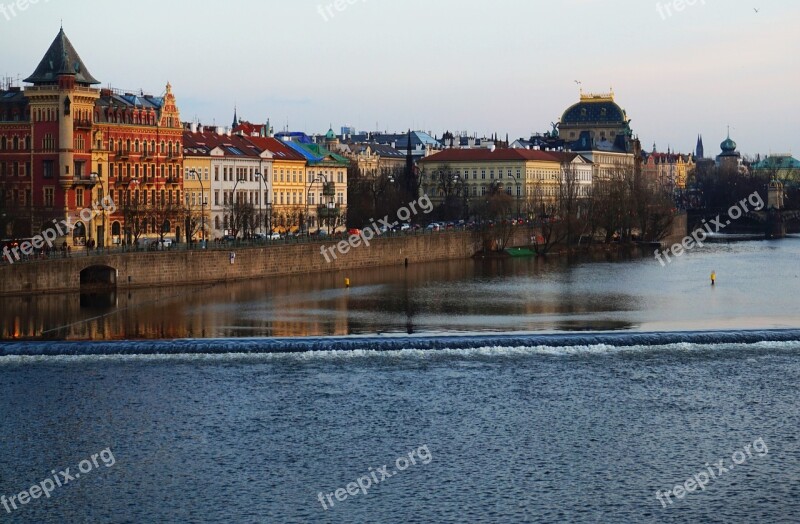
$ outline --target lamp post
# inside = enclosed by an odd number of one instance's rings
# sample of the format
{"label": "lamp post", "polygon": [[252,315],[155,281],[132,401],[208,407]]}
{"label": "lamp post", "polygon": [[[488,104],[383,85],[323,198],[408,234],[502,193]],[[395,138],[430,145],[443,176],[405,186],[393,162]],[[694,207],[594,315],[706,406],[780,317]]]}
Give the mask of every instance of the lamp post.
{"label": "lamp post", "polygon": [[264,219],[262,209],[262,205],[263,193],[261,190],[261,184],[263,181],[266,188],[266,181],[263,175],[260,171],[255,171],[255,175],[259,180],[259,222],[260,226]]}
{"label": "lamp post", "polygon": [[194,169],[190,170],[190,174],[197,178],[200,184],[201,188],[201,239],[202,237],[201,243],[202,249],[206,249],[206,244],[205,221],[204,222],[205,216],[204,208],[206,203],[204,186],[203,184],[201,175]]}
{"label": "lamp post", "polygon": [[272,229],[271,217],[272,217],[272,202],[266,202],[265,205],[266,211],[265,224],[268,236],[267,240],[272,240],[271,237],[273,232]]}
{"label": "lamp post", "polygon": [[[231,218],[234,226],[235,226],[237,222],[236,218],[237,210],[237,204],[236,191],[238,184],[244,180],[244,178],[237,178],[235,185],[234,185],[231,197],[231,206],[232,214]],[[238,236],[238,228],[233,228],[234,236],[234,241]]]}
{"label": "lamp post", "polygon": [[[141,185],[139,179],[132,178],[125,183],[125,199],[124,216],[125,228],[123,232],[125,238],[126,244],[130,244],[133,240],[132,230],[129,226],[128,219],[131,213],[131,198],[130,189],[131,185],[137,186]],[[138,199],[135,199],[135,203],[138,209]]]}
{"label": "lamp post", "polygon": [[97,173],[91,173],[90,178],[94,184],[98,184],[100,187],[100,194],[98,194],[98,204],[102,211],[102,225],[101,227],[102,235],[98,235],[98,248],[103,249],[105,248],[106,225],[105,216],[106,209],[103,201],[105,197],[102,179]]}
{"label": "lamp post", "polygon": [[325,175],[321,174],[316,176],[312,176],[307,187],[306,195],[305,216],[306,235],[310,237],[310,228],[309,205],[309,198],[310,192],[314,183],[320,181]]}

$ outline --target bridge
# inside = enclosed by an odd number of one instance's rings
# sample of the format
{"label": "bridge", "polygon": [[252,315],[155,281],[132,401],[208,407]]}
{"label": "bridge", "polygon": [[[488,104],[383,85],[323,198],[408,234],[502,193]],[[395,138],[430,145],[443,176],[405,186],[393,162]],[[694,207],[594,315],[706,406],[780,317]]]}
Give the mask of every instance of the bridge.
{"label": "bridge", "polygon": [[771,239],[782,238],[786,236],[786,224],[790,222],[795,222],[800,221],[800,210],[783,210],[771,208],[765,211],[750,212],[745,215],[748,219],[763,225],[766,240]]}

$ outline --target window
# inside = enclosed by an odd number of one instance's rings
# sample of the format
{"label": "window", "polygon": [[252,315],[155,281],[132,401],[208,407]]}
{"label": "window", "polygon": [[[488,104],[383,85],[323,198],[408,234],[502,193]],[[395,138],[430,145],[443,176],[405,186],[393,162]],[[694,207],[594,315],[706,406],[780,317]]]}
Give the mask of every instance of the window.
{"label": "window", "polygon": [[81,207],[85,207],[84,200],[84,192],[82,188],[78,188],[77,190],[76,188],[76,206]]}
{"label": "window", "polygon": [[50,187],[46,187],[48,188],[44,188],[44,203],[45,207],[54,207],[54,188]]}
{"label": "window", "polygon": [[[214,204],[215,206],[219,206],[219,191],[217,190],[215,191],[214,200]],[[217,228],[218,230],[218,225]]]}

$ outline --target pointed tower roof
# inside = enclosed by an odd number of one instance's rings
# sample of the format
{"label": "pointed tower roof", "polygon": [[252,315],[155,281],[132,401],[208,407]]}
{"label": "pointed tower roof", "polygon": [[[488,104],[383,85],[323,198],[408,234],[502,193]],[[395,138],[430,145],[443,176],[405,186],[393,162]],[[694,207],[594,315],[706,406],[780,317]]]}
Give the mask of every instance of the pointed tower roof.
{"label": "pointed tower roof", "polygon": [[47,51],[33,74],[23,81],[35,84],[51,84],[56,83],[58,75],[74,75],[76,83],[80,85],[92,85],[101,84],[89,72],[64,32],[62,27],[57,36]]}

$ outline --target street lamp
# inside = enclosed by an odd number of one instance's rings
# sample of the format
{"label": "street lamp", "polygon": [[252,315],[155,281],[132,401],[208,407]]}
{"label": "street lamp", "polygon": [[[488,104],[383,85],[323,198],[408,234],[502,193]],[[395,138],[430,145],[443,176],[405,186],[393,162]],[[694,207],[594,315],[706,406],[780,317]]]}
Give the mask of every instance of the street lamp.
{"label": "street lamp", "polygon": [[[320,181],[325,175],[321,174],[316,176],[312,176],[312,178],[309,182],[306,193],[306,208],[305,215],[306,235],[310,237],[310,228],[309,205],[309,198],[310,192],[314,183]],[[325,178],[325,179],[327,183],[327,178]]]}
{"label": "street lamp", "polygon": [[263,216],[262,205],[263,193],[261,190],[261,184],[263,180],[265,186],[266,188],[267,181],[265,180],[263,174],[259,171],[255,171],[255,175],[259,180],[259,223],[263,222],[264,218]]}
{"label": "street lamp", "polygon": [[[236,197],[236,191],[237,187],[240,182],[244,181],[244,177],[240,178],[237,178],[235,185],[234,185],[231,197],[231,206],[232,214],[231,218],[234,226],[238,225],[236,217],[237,213],[237,206],[238,200]],[[234,227],[233,229],[234,235],[234,241],[238,235],[238,228]]]}
{"label": "street lamp", "polygon": [[204,222],[205,216],[204,208],[206,204],[204,185],[203,184],[201,175],[194,169],[190,170],[190,174],[197,178],[200,184],[201,188],[201,225],[202,245],[202,249],[206,249],[206,244],[205,221]]}
{"label": "street lamp", "polygon": [[98,248],[104,249],[105,245],[106,228],[105,213],[106,209],[103,200],[105,196],[104,193],[104,188],[102,180],[98,173],[91,173],[90,178],[91,182],[100,186],[100,194],[98,194],[98,204],[102,211],[102,225],[101,227],[102,235],[98,235]]}

